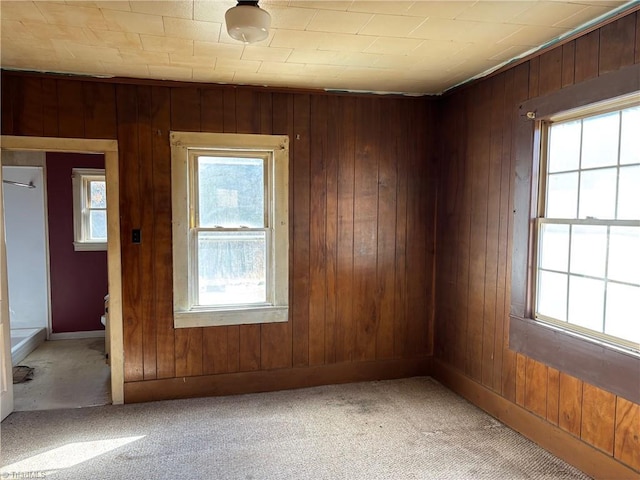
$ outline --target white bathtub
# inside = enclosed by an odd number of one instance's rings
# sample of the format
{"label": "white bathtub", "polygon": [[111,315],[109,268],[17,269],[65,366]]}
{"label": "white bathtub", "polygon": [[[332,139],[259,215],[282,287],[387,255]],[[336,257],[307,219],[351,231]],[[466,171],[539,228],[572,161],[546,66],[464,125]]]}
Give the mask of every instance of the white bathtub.
{"label": "white bathtub", "polygon": [[46,328],[19,328],[17,329],[11,329],[11,347],[12,363],[15,367],[19,363],[42,343],[46,340]]}

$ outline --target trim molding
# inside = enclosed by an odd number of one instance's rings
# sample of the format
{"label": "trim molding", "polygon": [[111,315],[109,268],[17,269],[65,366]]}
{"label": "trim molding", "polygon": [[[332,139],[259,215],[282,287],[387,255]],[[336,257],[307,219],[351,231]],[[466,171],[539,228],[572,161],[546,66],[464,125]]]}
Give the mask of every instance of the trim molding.
{"label": "trim molding", "polygon": [[319,386],[324,385],[425,376],[431,375],[432,357],[426,356],[409,359],[398,359],[335,364],[307,367],[187,377],[125,383],[124,388],[125,403],[129,403],[208,396],[218,396],[265,392]]}
{"label": "trim molding", "polygon": [[462,373],[434,358],[432,368],[434,378],[472,403],[545,449],[584,472],[595,479],[612,480],[626,480],[640,478],[640,474],[609,456],[525,409],[509,401],[493,391],[481,385],[467,377]]}

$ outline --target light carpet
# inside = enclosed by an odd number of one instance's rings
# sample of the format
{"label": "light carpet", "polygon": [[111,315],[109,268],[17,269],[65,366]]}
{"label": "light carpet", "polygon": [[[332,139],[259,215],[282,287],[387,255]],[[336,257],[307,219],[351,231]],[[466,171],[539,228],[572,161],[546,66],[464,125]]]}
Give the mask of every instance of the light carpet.
{"label": "light carpet", "polygon": [[156,402],[130,405],[12,413],[2,424],[2,478],[101,479],[469,479],[564,479],[588,479],[585,475],[502,424],[428,376],[390,381],[370,382],[249,395]]}

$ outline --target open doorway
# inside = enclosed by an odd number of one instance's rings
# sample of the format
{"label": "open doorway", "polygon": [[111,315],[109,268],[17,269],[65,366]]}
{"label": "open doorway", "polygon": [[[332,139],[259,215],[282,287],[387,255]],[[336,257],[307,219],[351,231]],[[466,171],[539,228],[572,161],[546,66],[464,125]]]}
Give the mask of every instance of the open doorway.
{"label": "open doorway", "polygon": [[[92,153],[99,153],[104,154],[106,177],[107,196],[117,200],[108,202],[106,211],[108,236],[107,249],[108,290],[109,298],[109,312],[106,331],[106,339],[109,345],[110,375],[110,391],[112,403],[117,404],[123,403],[123,356],[122,333],[121,278],[121,266],[119,214],[118,167],[117,142],[112,140],[91,140],[30,137],[18,137],[2,136],[2,149],[8,151],[61,152]],[[6,361],[9,354],[3,346],[3,360]],[[2,260],[2,270],[6,269],[6,262]],[[3,324],[9,319],[3,318]],[[3,416],[6,409],[3,408]]]}
{"label": "open doorway", "polygon": [[105,334],[108,285],[107,278],[107,240],[105,162],[103,154],[19,151],[2,151],[4,205],[12,350],[14,377],[14,411],[85,407],[111,403],[107,340]]}

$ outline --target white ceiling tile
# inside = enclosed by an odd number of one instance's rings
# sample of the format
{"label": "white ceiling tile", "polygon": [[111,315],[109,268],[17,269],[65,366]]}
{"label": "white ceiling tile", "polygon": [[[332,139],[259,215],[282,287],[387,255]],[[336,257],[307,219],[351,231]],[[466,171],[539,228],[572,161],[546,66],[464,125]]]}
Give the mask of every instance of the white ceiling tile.
{"label": "white ceiling tile", "polygon": [[161,16],[136,13],[113,10],[101,10],[109,29],[113,30],[137,33],[143,33],[155,35],[164,35],[164,30],[163,20]]}
{"label": "white ceiling tile", "polygon": [[536,5],[536,1],[498,1],[490,0],[488,1],[479,1],[470,7],[455,16],[455,20],[465,20],[495,23],[500,23],[509,21],[515,16]]}
{"label": "white ceiling tile", "polygon": [[424,22],[424,18],[419,17],[392,15],[386,15],[378,14],[373,17],[370,22],[359,31],[359,34],[376,36],[405,37]]}
{"label": "white ceiling tile", "polygon": [[375,53],[389,55],[407,55],[418,47],[423,41],[419,39],[401,38],[382,37],[378,38],[364,50],[367,53]]}
{"label": "white ceiling tile", "polygon": [[311,31],[338,33],[350,33],[355,34],[361,30],[373,16],[372,14],[349,12],[342,12],[327,10],[319,10],[307,25],[306,30]]}
{"label": "white ceiling tile", "polygon": [[410,1],[359,1],[357,0],[352,2],[347,10],[368,13],[396,15],[402,15],[408,12],[409,8],[416,2]]}
{"label": "white ceiling tile", "polygon": [[193,19],[193,3],[186,1],[168,1],[138,0],[130,2],[131,11],[140,13],[144,13],[156,15],[161,15],[167,17],[174,17],[188,19]]}
{"label": "white ceiling tile", "polygon": [[474,5],[477,1],[448,1],[416,1],[408,10],[406,14],[431,18],[449,19],[453,19],[467,9]]}
{"label": "white ceiling tile", "polygon": [[352,2],[350,1],[323,1],[325,0],[315,1],[310,0],[294,1],[293,0],[289,2],[289,6],[296,7],[314,9],[345,11],[348,9]]}
{"label": "white ceiling tile", "polygon": [[271,61],[276,62],[286,62],[293,51],[293,49],[285,48],[279,48],[256,45],[246,45],[241,57],[244,60]]}
{"label": "white ceiling tile", "polygon": [[164,27],[166,36],[185,38],[195,40],[214,42],[220,38],[220,33],[222,25],[220,23],[181,19],[182,18],[163,17]]}
{"label": "white ceiling tile", "polygon": [[0,3],[2,20],[13,20],[45,23],[47,21],[34,2],[28,1],[4,1]]}

